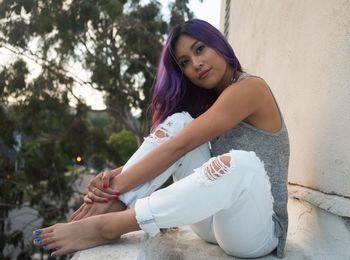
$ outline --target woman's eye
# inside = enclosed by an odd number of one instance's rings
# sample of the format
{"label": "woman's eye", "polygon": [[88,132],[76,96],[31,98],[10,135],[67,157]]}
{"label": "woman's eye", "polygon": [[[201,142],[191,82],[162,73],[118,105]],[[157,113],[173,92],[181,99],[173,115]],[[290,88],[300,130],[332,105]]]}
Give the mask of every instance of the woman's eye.
{"label": "woman's eye", "polygon": [[181,60],[179,63],[180,67],[185,67],[188,63],[188,61],[186,60]]}
{"label": "woman's eye", "polygon": [[196,53],[198,54],[202,52],[205,47],[204,45],[201,45],[196,48]]}

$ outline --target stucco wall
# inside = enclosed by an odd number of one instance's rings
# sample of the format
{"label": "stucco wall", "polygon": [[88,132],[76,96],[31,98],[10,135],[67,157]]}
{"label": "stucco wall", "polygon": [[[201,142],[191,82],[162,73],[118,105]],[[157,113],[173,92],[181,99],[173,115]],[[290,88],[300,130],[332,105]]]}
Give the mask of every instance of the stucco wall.
{"label": "stucco wall", "polygon": [[[350,14],[350,0],[306,0],[302,1],[288,0],[266,0],[262,1],[250,0],[231,0],[230,16],[229,40],[233,47],[245,70],[254,74],[262,76],[269,84],[277,99],[288,128],[291,142],[291,154],[289,178],[289,182],[298,184],[320,190],[327,193],[333,193],[350,197]],[[226,0],[222,0],[221,30],[224,25]]]}

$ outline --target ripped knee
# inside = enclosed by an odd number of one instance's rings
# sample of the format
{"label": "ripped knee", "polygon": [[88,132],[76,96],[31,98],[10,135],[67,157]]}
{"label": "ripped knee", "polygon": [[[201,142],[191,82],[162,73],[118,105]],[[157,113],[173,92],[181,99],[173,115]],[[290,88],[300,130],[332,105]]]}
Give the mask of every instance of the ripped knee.
{"label": "ripped knee", "polygon": [[151,133],[151,136],[158,138],[161,138],[159,139],[166,137],[168,137],[168,133],[164,130],[155,130],[155,131]]}
{"label": "ripped knee", "polygon": [[218,157],[217,157],[209,162],[208,164],[204,166],[203,170],[206,177],[210,180],[215,180],[227,173],[231,165],[231,156],[229,155],[223,155]]}
{"label": "ripped knee", "polygon": [[169,117],[166,122],[163,123],[159,125],[158,126],[152,133],[151,131],[150,137],[155,138],[153,139],[159,140],[170,136],[169,133],[170,130],[173,125],[173,123],[171,119],[171,117]]}
{"label": "ripped knee", "polygon": [[166,140],[169,136],[168,132],[164,129],[159,128],[157,129],[150,134],[147,139],[158,142],[162,142]]}
{"label": "ripped knee", "polygon": [[158,128],[151,132],[149,136],[145,138],[145,141],[152,142],[150,143],[160,144],[168,139],[170,135],[169,134],[167,130],[162,128]]}

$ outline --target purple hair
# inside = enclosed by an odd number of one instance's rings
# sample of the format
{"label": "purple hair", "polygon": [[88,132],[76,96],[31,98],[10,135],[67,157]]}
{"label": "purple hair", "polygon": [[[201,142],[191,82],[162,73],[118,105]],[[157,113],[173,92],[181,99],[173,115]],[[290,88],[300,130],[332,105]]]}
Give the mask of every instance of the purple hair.
{"label": "purple hair", "polygon": [[174,27],[170,32],[162,51],[155,83],[153,88],[152,109],[153,113],[152,124],[152,130],[170,115],[177,112],[186,111],[190,113],[192,117],[196,118],[208,109],[214,103],[219,95],[213,90],[209,90],[198,87],[188,80],[184,75],[176,60],[173,49],[177,41],[182,34],[188,35],[202,42],[213,49],[227,61],[232,67],[235,73],[242,70],[240,63],[236,57],[232,48],[220,31],[210,24],[202,20],[194,19]]}

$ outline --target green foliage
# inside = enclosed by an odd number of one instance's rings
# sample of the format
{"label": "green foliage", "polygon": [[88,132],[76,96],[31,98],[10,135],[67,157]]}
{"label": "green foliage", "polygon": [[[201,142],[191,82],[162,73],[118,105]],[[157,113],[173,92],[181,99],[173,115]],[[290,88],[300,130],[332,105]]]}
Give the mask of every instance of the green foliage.
{"label": "green foliage", "polygon": [[13,134],[15,130],[15,122],[8,111],[0,104],[0,120],[1,124],[0,131],[0,137],[2,137],[6,145],[11,146],[15,144],[15,140],[14,139]]}
{"label": "green foliage", "polygon": [[118,133],[113,133],[109,136],[108,143],[110,150],[110,156],[113,162],[117,164],[118,165],[122,165],[126,163],[126,162],[136,150],[138,146],[137,145],[136,137],[135,136],[132,132],[125,130],[122,131]]}
{"label": "green foliage", "polygon": [[107,142],[107,136],[106,131],[102,128],[94,128],[91,132],[91,148],[92,146],[91,153],[90,157],[91,163],[95,166],[93,167],[99,171],[105,168],[106,163],[109,159],[109,153],[108,155],[109,148]]}
{"label": "green foliage", "polygon": [[171,13],[170,25],[173,26],[174,26],[183,22],[186,20],[191,19],[193,18],[193,14],[187,5],[188,3],[188,1],[179,0],[175,0],[174,2],[169,4],[170,9]]}
{"label": "green foliage", "polygon": [[[0,1],[0,15],[4,22],[0,24],[0,30],[3,34],[0,41],[26,51],[39,63],[45,66],[46,73],[52,74],[52,87],[59,77],[67,81],[75,79],[75,83],[82,84],[87,83],[97,89],[104,91],[109,112],[116,122],[121,122],[124,128],[131,130],[140,140],[148,132],[150,120],[147,112],[151,99],[150,93],[154,80],[160,52],[165,34],[174,24],[193,17],[192,13],[188,7],[188,0],[176,0],[170,4],[171,15],[170,22],[165,21],[160,11],[162,6],[159,1],[152,0],[141,4],[140,0],[128,0],[87,1],[83,0],[69,1],[43,0],[35,1],[31,0],[25,1]],[[77,80],[77,77],[68,77],[65,72],[70,69],[67,65],[72,61],[79,62],[90,73],[91,77],[85,80]],[[27,48],[29,42],[35,38],[38,43],[38,48],[34,55]],[[131,107],[141,110],[141,117],[134,118],[130,112]]]}
{"label": "green foliage", "polygon": [[21,59],[19,59],[9,66],[4,68],[0,73],[0,101],[4,102],[8,96],[12,95],[13,97],[17,97],[19,96],[25,91],[26,87],[26,78],[29,72],[26,63]]}

